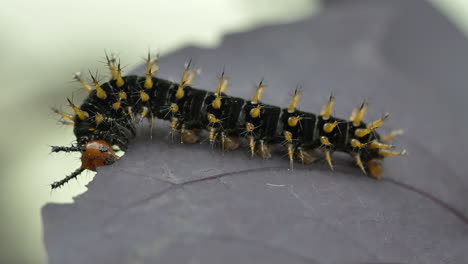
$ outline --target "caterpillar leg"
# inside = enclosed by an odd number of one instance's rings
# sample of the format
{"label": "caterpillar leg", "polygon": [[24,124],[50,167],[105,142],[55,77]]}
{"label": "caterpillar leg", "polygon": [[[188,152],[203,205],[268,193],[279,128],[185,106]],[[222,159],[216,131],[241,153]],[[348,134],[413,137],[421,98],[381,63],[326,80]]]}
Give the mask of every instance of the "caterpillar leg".
{"label": "caterpillar leg", "polygon": [[270,144],[265,143],[264,140],[259,140],[259,142],[257,146],[257,150],[256,153],[263,159],[267,159],[271,158],[273,150],[273,146]]}
{"label": "caterpillar leg", "polygon": [[294,158],[294,152],[295,152],[294,150],[295,148],[293,144],[291,143],[287,143],[286,148],[287,146],[287,152],[290,162],[290,169],[293,170]]}
{"label": "caterpillar leg", "polygon": [[247,136],[248,139],[250,152],[251,152],[251,156],[254,157],[255,152],[255,148],[256,144],[254,136],[250,135]]}
{"label": "caterpillar leg", "polygon": [[238,138],[233,136],[227,136],[223,133],[221,136],[221,144],[223,151],[231,151],[237,149],[240,145]]}
{"label": "caterpillar leg", "polygon": [[54,189],[62,187],[63,185],[72,179],[76,178],[79,174],[80,175],[84,170],[86,170],[81,167],[77,169],[72,173],[61,180],[59,181],[57,181],[51,184],[51,188]]}
{"label": "caterpillar leg", "polygon": [[193,144],[198,142],[199,141],[198,130],[192,129],[187,129],[183,126],[181,130],[180,129],[181,143],[184,144]]}
{"label": "caterpillar leg", "polygon": [[300,147],[299,147],[296,152],[295,155],[297,160],[301,161],[303,165],[312,164],[316,159],[315,154],[314,156],[313,150],[306,150]]}

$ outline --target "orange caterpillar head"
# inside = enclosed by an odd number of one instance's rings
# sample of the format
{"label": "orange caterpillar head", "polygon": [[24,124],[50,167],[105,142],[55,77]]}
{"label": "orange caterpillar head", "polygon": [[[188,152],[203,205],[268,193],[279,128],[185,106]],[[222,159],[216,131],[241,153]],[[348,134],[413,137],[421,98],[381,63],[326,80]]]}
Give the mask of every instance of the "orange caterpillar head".
{"label": "orange caterpillar head", "polygon": [[114,163],[118,158],[115,153],[106,141],[102,140],[91,140],[84,145],[81,160],[82,164],[81,168],[96,171],[97,167],[109,165]]}
{"label": "orange caterpillar head", "polygon": [[51,184],[52,189],[58,188],[62,186],[70,180],[77,177],[80,174],[86,169],[91,170],[95,172],[97,167],[109,165],[115,162],[118,158],[118,157],[107,142],[103,140],[91,140],[80,146],[65,147],[59,146],[52,146],[52,152],[81,152],[82,154],[81,159],[82,165],[72,173],[61,180],[55,182]]}

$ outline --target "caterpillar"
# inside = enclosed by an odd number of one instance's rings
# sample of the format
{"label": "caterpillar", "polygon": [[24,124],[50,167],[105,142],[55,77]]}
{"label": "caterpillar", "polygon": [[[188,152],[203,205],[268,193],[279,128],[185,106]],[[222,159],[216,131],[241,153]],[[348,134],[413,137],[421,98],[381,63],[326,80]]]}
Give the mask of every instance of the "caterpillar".
{"label": "caterpillar", "polygon": [[368,124],[363,121],[368,109],[368,104],[365,100],[359,107],[354,109],[348,121],[332,116],[335,98],[332,94],[319,115],[297,110],[301,91],[296,89],[287,109],[263,103],[261,99],[266,86],[263,80],[258,83],[251,101],[227,95],[229,77],[222,73],[214,91],[207,91],[191,87],[197,71],[191,68],[191,61],[186,65],[179,83],[156,77],[158,66],[158,57],[147,56],[145,76],[123,76],[120,63],[115,56],[105,55],[110,73],[110,80],[101,84],[95,75],[90,74],[94,88],[85,81],[78,72],[74,77],[89,95],[79,107],[67,99],[75,115],[67,114],[54,108],[54,112],[60,115],[63,122],[73,126],[77,144],[70,146],[52,146],[52,152],[80,152],[82,165],[62,180],[51,183],[51,189],[57,189],[86,170],[95,171],[97,167],[109,165],[118,160],[116,150],[126,150],[130,141],[136,134],[136,125],[146,118],[152,131],[154,118],[170,121],[171,134],[179,135],[181,143],[192,144],[200,141],[200,131],[207,130],[207,138],[212,146],[219,145],[223,151],[235,150],[245,142],[252,156],[257,155],[264,159],[270,158],[275,145],[283,145],[292,169],[295,160],[307,165],[315,161],[315,149],[321,150],[328,165],[333,170],[332,153],[343,152],[350,154],[359,168],[365,173],[376,179],[383,178],[382,159],[389,156],[403,156],[407,151],[393,151],[394,146],[387,143],[403,132],[399,129],[382,137],[376,131],[387,119],[388,115]]}

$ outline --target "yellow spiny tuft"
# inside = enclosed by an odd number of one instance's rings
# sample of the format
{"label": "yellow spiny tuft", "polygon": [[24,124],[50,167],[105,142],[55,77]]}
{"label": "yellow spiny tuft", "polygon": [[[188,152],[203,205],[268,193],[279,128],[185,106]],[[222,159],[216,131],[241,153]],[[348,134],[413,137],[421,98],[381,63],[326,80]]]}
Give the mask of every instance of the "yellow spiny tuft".
{"label": "yellow spiny tuft", "polygon": [[147,107],[142,107],[142,111],[140,115],[142,120],[143,119],[147,116],[147,115],[149,112],[149,108]]}
{"label": "yellow spiny tuft", "polygon": [[95,119],[96,125],[98,125],[104,121],[104,116],[102,114],[98,113],[95,115]]}
{"label": "yellow spiny tuft", "polygon": [[227,88],[229,84],[229,77],[225,77],[221,86],[220,93],[225,94],[227,90]]}
{"label": "yellow spiny tuft", "polygon": [[186,82],[186,85],[192,85],[193,81],[195,77],[198,72],[199,71],[192,70],[189,75]]}
{"label": "yellow spiny tuft", "polygon": [[120,109],[121,105],[120,98],[119,100],[112,104],[113,109],[116,110]]}
{"label": "yellow spiny tuft", "polygon": [[148,52],[146,62],[146,68],[145,73],[147,74],[151,74],[149,75],[154,76],[156,75],[158,70],[159,70],[158,63],[159,58],[159,54],[157,54],[155,59],[151,59],[151,55],[149,51]]}
{"label": "yellow spiny tuft", "polygon": [[140,93],[140,97],[142,101],[143,102],[147,102],[149,100],[149,96],[148,93],[144,92],[146,91],[141,90]]}
{"label": "yellow spiny tuft", "polygon": [[183,98],[185,94],[184,89],[184,84],[181,83],[181,85],[180,83],[176,92],[176,98],[179,99]]}
{"label": "yellow spiny tuft", "polygon": [[374,140],[370,142],[369,147],[371,149],[387,149],[394,148],[394,146],[392,145],[382,143],[377,141],[378,140]]}
{"label": "yellow spiny tuft", "polygon": [[358,139],[354,139],[354,138],[350,140],[350,145],[355,148],[362,148],[366,146],[366,144],[361,143]]}
{"label": "yellow spiny tuft", "polygon": [[339,123],[338,121],[334,121],[333,123],[325,123],[323,126],[323,131],[327,133],[331,133]]}
{"label": "yellow spiny tuft", "polygon": [[376,128],[363,128],[359,129],[356,129],[355,132],[355,136],[359,137],[363,137],[369,134],[374,131],[375,131]]}
{"label": "yellow spiny tuft", "polygon": [[303,119],[304,118],[300,116],[297,116],[293,117],[289,117],[288,120],[288,125],[291,127],[296,127],[299,121]]}
{"label": "yellow spiny tuft", "polygon": [[220,95],[222,91],[222,87],[224,82],[224,73],[225,75],[224,71],[223,71],[219,79],[215,92],[216,95]]}
{"label": "yellow spiny tuft", "polygon": [[363,172],[363,173],[367,175],[367,173],[365,169],[360,156],[359,153],[354,153],[352,154],[354,158],[356,163],[358,166]]}
{"label": "yellow spiny tuft", "polygon": [[321,110],[320,115],[321,115],[323,120],[328,120],[330,117],[333,111],[335,97],[334,96],[330,96],[329,100],[326,106]]}
{"label": "yellow spiny tuft", "polygon": [[179,106],[177,104],[173,103],[170,105],[170,111],[173,113],[177,113],[179,110]]}
{"label": "yellow spiny tuft", "polygon": [[222,104],[221,95],[217,95],[213,101],[212,103],[212,107],[216,109],[220,109]]}
{"label": "yellow spiny tuft", "polygon": [[185,94],[184,89],[185,86],[191,84],[191,80],[189,80],[189,74],[191,62],[191,59],[185,68],[184,71],[184,72],[177,90],[176,93],[176,98],[179,99],[183,98]]}
{"label": "yellow spiny tuft", "polygon": [[252,104],[256,104],[260,101],[263,94],[263,93],[265,86],[262,79],[256,89],[256,91],[251,101]]}
{"label": "yellow spiny tuft", "polygon": [[74,79],[79,82],[87,93],[90,93],[92,89],[86,82],[82,79],[81,74],[80,72],[77,72],[73,74],[73,79]]}
{"label": "yellow spiny tuft", "polygon": [[125,83],[125,82],[122,76],[122,71],[120,66],[120,62],[119,61],[117,72],[117,77],[116,84],[118,88],[121,88]]}
{"label": "yellow spiny tuft", "polygon": [[94,76],[93,76],[90,71],[90,74],[94,85],[96,89],[96,94],[99,99],[105,99],[107,96],[106,92],[102,88]]}
{"label": "yellow spiny tuft", "polygon": [[320,139],[321,144],[327,146],[332,146],[332,144],[329,140],[329,138],[325,136],[321,136]]}
{"label": "yellow spiny tuft", "polygon": [[151,89],[153,86],[153,82],[152,77],[151,70],[150,68],[150,72],[146,74],[144,85],[144,88],[147,89]]}
{"label": "yellow spiny tuft", "polygon": [[216,116],[214,114],[208,113],[207,116],[208,121],[211,123],[220,123],[221,121],[220,119],[216,118]]}
{"label": "yellow spiny tuft", "polygon": [[283,135],[285,139],[285,141],[289,142],[289,143],[293,141],[293,137],[292,133],[288,131],[284,131],[283,134]]}
{"label": "yellow spiny tuft", "polygon": [[74,119],[72,115],[69,115],[61,112],[57,109],[56,108],[52,108],[53,112],[59,115],[63,118],[68,119],[70,121],[74,122]]}
{"label": "yellow spiny tuft", "polygon": [[224,77],[226,76],[225,75],[224,71],[223,71],[219,79],[215,93],[216,96],[212,103],[212,107],[216,109],[220,109],[222,104],[221,98],[221,94],[226,92],[228,83],[228,79]]}
{"label": "yellow spiny tuft", "polygon": [[256,107],[251,109],[249,114],[251,114],[249,115],[253,118],[258,118],[260,116],[262,105],[258,104]]}
{"label": "yellow spiny tuft", "polygon": [[[363,102],[360,108],[355,113],[355,114],[352,114],[352,119],[354,127],[355,126],[359,126],[360,124],[364,119],[368,109],[368,104],[367,102]],[[352,112],[354,113],[354,111]]]}
{"label": "yellow spiny tuft", "polygon": [[73,104],[70,100],[70,99],[67,98],[68,101],[70,106],[73,110],[80,120],[85,120],[87,117],[87,113],[84,111],[83,111]]}
{"label": "yellow spiny tuft", "polygon": [[407,154],[406,150],[404,150],[400,152],[387,150],[388,149],[380,149],[379,151],[379,155],[385,157],[400,156],[405,155]]}
{"label": "yellow spiny tuft", "polygon": [[117,79],[117,75],[116,60],[115,56],[112,53],[110,59],[107,53],[105,53],[106,58],[107,62],[107,65],[111,74],[111,78],[112,80],[116,80]]}
{"label": "yellow spiny tuft", "polygon": [[331,151],[328,149],[325,148],[321,150],[323,151],[325,155],[325,159],[327,162],[331,170],[333,171],[334,169],[331,156]]}
{"label": "yellow spiny tuft", "polygon": [[246,124],[246,131],[250,133],[253,132],[254,128],[255,128],[253,124],[248,122]]}
{"label": "yellow spiny tuft", "polygon": [[297,106],[299,99],[300,95],[300,91],[297,89],[296,89],[293,96],[291,101],[288,107],[288,111],[289,113],[293,113],[295,110]]}
{"label": "yellow spiny tuft", "polygon": [[369,126],[366,127],[373,129],[380,127],[389,116],[388,112],[386,115],[385,113],[385,116],[367,125]]}
{"label": "yellow spiny tuft", "polygon": [[127,95],[126,92],[122,91],[120,91],[119,94],[119,98],[123,100],[126,100],[127,99]]}

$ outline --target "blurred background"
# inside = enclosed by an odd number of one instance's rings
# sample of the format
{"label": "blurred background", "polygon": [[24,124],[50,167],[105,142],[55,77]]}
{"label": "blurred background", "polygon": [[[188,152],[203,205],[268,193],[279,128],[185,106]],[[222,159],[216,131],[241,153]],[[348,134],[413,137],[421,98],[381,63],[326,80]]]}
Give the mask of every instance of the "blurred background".
{"label": "blurred background", "polygon": [[[78,155],[50,154],[50,145],[69,145],[75,139],[71,128],[60,124],[57,116],[49,110],[52,105],[67,111],[66,96],[79,103],[85,95],[78,83],[72,82],[71,73],[78,71],[99,70],[104,73],[104,50],[117,53],[128,71],[142,63],[148,48],[163,55],[188,45],[215,48],[225,34],[234,32],[245,31],[264,25],[293,22],[313,15],[321,10],[321,1],[303,0],[273,1],[265,0],[190,0],[152,1],[136,0],[131,2],[102,0],[98,1],[19,0],[14,2],[4,2],[0,11],[0,88],[2,92],[0,99],[1,132],[0,149],[0,263],[48,263],[42,242],[41,207],[49,202],[70,203],[74,197],[86,191],[85,185],[92,179],[94,173],[86,173],[60,190],[51,192],[49,184],[67,175],[80,164]],[[468,33],[468,0],[433,0],[432,3],[451,19],[463,31]]]}

